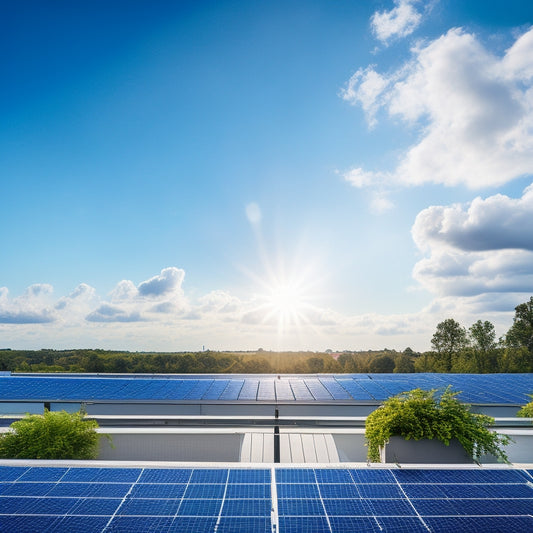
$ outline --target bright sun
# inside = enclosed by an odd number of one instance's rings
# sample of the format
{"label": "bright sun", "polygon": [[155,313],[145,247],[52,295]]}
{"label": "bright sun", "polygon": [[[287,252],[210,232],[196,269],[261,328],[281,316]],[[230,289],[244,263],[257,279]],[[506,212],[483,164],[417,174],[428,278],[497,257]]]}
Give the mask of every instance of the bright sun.
{"label": "bright sun", "polygon": [[310,322],[311,315],[315,307],[312,303],[313,297],[313,290],[305,275],[287,277],[271,276],[268,281],[264,280],[262,284],[264,292],[259,296],[260,308],[264,314],[264,322],[276,323],[278,334],[282,334],[294,329],[299,329]]}
{"label": "bright sun", "polygon": [[281,283],[271,287],[269,293],[265,294],[266,305],[269,310],[270,314],[278,319],[278,324],[282,326],[287,326],[291,324],[299,324],[305,317],[305,312],[308,305],[305,300],[305,294],[301,287],[294,283]]}

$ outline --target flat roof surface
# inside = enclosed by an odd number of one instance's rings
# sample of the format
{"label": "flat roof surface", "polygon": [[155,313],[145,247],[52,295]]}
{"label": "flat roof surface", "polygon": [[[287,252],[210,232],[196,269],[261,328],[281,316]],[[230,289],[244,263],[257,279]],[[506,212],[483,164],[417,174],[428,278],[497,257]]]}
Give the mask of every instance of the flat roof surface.
{"label": "flat roof surface", "polygon": [[333,533],[393,531],[398,532],[520,532],[533,530],[533,471],[523,468],[310,468],[273,466],[269,468],[185,467],[160,468],[156,467],[51,466],[5,465],[0,467],[0,530],[18,532],[95,533],[156,531],[160,533],[174,532]]}
{"label": "flat roof surface", "polygon": [[46,374],[0,375],[0,401],[83,401],[196,402],[240,402],[289,403],[293,402],[348,403],[378,403],[395,394],[416,388],[429,389],[442,389],[451,384],[453,391],[460,391],[459,399],[468,403],[487,405],[521,405],[530,401],[529,394],[533,393],[533,374],[404,374],[276,375],[146,375],[140,376],[130,375]]}

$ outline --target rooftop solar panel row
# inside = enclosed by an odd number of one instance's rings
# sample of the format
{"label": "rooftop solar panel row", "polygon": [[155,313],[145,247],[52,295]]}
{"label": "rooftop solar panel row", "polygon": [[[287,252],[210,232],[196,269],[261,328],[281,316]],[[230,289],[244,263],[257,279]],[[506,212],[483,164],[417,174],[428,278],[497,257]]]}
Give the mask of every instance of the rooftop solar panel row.
{"label": "rooftop solar panel row", "polygon": [[450,374],[385,374],[357,375],[289,376],[259,376],[255,377],[229,376],[223,378],[201,377],[196,378],[160,377],[143,378],[34,376],[0,375],[0,401],[92,401],[141,400],[178,401],[260,401],[264,402],[285,401],[314,401],[381,402],[392,395],[415,388],[432,389],[442,389],[449,385],[459,393],[459,398],[469,403],[486,404],[505,404],[520,405],[528,402],[533,391],[533,374],[498,374],[472,375]]}
{"label": "rooftop solar panel row", "polygon": [[[1,466],[0,471],[0,530],[22,532],[144,532],[148,531],[169,532],[181,531],[208,532],[290,532],[417,531],[505,532],[533,530],[533,477],[530,471],[515,469],[385,469],[277,468],[269,469],[197,468],[95,468],[19,467]],[[271,487],[277,496],[275,503],[271,498]]]}

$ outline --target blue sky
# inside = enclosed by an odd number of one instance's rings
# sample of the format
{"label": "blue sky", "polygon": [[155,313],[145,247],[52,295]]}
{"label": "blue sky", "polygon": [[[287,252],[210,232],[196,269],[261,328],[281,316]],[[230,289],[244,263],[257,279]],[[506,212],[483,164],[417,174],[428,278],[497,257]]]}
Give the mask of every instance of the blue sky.
{"label": "blue sky", "polygon": [[511,324],[514,308],[533,293],[533,4],[525,1],[406,0],[358,1],[118,1],[5,3],[0,38],[3,61],[0,88],[0,173],[2,184],[0,287],[0,346],[16,348],[105,348],[137,350],[251,349],[428,349],[437,322],[451,316],[467,327],[479,319],[492,321],[501,336]]}

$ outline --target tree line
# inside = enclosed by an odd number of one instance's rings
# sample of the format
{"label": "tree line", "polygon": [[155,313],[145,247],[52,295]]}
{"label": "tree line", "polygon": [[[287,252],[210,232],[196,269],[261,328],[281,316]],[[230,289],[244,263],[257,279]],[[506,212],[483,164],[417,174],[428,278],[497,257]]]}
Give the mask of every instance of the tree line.
{"label": "tree line", "polygon": [[385,349],[377,351],[309,352],[273,352],[260,349],[253,352],[236,352],[210,351],[173,353],[112,351],[93,349],[61,350],[44,349],[36,351],[0,349],[0,371],[27,372],[120,373],[241,373],[245,374],[272,373],[278,374],[327,373],[384,373],[447,372],[460,373],[533,372],[533,296],[528,301],[516,307],[513,323],[505,335],[497,340],[494,326],[491,322],[479,320],[467,329],[451,317],[439,323],[431,340],[432,350],[420,353],[408,348],[402,351]]}

